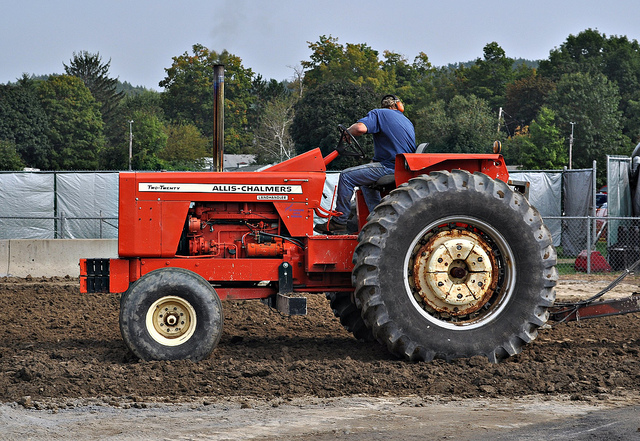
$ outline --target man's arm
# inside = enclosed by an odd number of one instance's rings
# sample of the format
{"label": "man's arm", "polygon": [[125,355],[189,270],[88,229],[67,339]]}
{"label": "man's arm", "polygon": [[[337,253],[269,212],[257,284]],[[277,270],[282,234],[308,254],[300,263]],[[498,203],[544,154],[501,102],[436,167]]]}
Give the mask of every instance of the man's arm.
{"label": "man's arm", "polygon": [[360,136],[367,133],[367,128],[364,123],[359,122],[357,122],[353,124],[347,129],[350,134],[354,136]]}

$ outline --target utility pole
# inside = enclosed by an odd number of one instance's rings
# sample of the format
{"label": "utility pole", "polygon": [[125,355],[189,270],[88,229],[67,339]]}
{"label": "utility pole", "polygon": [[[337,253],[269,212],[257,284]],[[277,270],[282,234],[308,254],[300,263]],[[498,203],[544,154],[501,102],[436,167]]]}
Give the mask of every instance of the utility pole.
{"label": "utility pole", "polygon": [[572,167],[572,152],[574,137],[574,128],[575,122],[570,122],[571,126],[571,133],[569,143],[569,168],[571,171]]}
{"label": "utility pole", "polygon": [[130,119],[129,124],[130,128],[129,147],[129,171],[133,170],[132,169],[132,138],[133,140],[132,131],[132,125],[134,121]]}

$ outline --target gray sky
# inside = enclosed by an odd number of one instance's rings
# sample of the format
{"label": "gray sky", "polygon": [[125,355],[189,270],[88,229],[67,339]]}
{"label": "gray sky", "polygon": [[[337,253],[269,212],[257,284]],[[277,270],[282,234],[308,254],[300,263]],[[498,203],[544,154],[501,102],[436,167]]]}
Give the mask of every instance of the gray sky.
{"label": "gray sky", "polygon": [[495,41],[513,58],[539,59],[548,57],[549,51],[563,43],[569,35],[591,28],[608,35],[624,35],[633,40],[640,40],[640,2],[636,0],[548,0],[499,2],[426,0],[362,1],[336,0],[295,1],[217,0],[5,0],[0,9],[0,84],[14,81],[24,73],[40,75],[63,72],[63,62],[68,64],[75,51],[99,52],[104,61],[111,59],[110,75],[123,81],[157,90],[173,57],[191,51],[192,45],[198,43],[216,51],[225,49],[241,58],[244,66],[268,79],[284,80],[293,78],[293,67],[310,57],[309,41],[314,42],[322,35],[337,37],[340,44],[365,43],[381,53],[385,50],[401,53],[411,62],[420,51],[425,52],[435,67],[482,57],[485,44]]}

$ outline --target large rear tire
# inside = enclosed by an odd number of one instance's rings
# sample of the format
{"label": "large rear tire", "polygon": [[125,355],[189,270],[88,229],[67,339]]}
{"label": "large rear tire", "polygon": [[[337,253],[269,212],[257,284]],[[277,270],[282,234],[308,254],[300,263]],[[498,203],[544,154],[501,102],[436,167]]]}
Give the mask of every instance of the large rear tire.
{"label": "large rear tire", "polygon": [[339,318],[340,322],[347,331],[352,333],[357,340],[368,342],[375,340],[371,331],[367,326],[361,316],[361,311],[352,300],[352,293],[346,292],[330,292],[325,294],[330,303],[330,305],[335,316]]}
{"label": "large rear tire", "polygon": [[523,346],[537,336],[537,329],[547,321],[549,308],[555,299],[556,257],[550,234],[538,213],[521,194],[514,192],[503,182],[479,173],[473,174],[460,170],[418,177],[392,191],[376,208],[363,228],[355,252],[353,274],[356,302],[375,337],[397,356],[412,360],[451,359],[483,355],[495,362],[520,352]]}
{"label": "large rear tire", "polygon": [[198,274],[181,268],[163,268],[148,273],[132,284],[121,300],[120,321],[121,334],[126,344],[133,353],[142,360],[167,360],[188,359],[199,361],[209,356],[219,341],[222,333],[223,315],[221,302],[213,287]]}

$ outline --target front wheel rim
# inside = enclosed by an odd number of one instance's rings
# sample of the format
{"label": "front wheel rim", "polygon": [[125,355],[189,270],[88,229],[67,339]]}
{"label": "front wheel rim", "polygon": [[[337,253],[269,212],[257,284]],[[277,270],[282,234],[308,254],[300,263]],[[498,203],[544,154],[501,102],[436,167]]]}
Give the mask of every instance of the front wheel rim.
{"label": "front wheel rim", "polygon": [[149,308],[146,315],[146,328],[152,339],[165,346],[177,346],[182,344],[189,340],[193,335],[196,329],[197,319],[195,310],[191,304],[183,298],[175,296],[165,296],[155,301]]}
{"label": "front wheel rim", "polygon": [[510,246],[500,232],[491,225],[476,218],[465,216],[452,216],[430,223],[415,236],[404,259],[403,274],[406,291],[417,311],[430,322],[444,328],[458,330],[480,327],[495,319],[504,308],[513,294],[516,278],[514,257]]}

